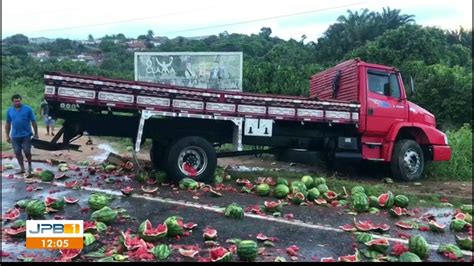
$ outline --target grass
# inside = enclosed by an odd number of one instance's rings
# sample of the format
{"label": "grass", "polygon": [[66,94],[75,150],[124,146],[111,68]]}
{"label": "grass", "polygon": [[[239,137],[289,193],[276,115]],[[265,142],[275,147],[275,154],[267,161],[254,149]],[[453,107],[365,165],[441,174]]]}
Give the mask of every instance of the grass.
{"label": "grass", "polygon": [[468,181],[472,181],[472,129],[468,124],[456,130],[448,131],[447,133],[449,145],[451,146],[452,152],[452,157],[450,161],[446,162],[433,162],[428,165],[426,171],[426,176],[431,179],[444,181],[449,180]]}
{"label": "grass", "polygon": [[5,151],[11,150],[12,149],[12,145],[10,143],[2,142],[2,144],[1,148],[2,152]]}
{"label": "grass", "polygon": [[[310,175],[313,177],[325,177],[329,189],[338,193],[342,193],[344,192],[343,188],[345,187],[346,191],[350,193],[351,188],[357,185],[362,185],[365,189],[367,195],[372,196],[378,196],[383,193],[390,191],[395,195],[401,194],[405,195],[409,198],[411,206],[424,207],[441,207],[444,205],[440,200],[442,196],[438,194],[424,195],[417,195],[413,193],[408,193],[404,187],[396,183],[391,184],[385,183],[370,184],[366,183],[362,184],[358,181],[336,178],[338,177],[328,177],[323,173],[277,171],[264,171],[242,172],[236,172],[232,171],[231,174],[233,180],[240,178],[245,178],[252,180],[260,176],[277,178],[279,177],[287,179],[290,182],[296,180],[300,180],[303,175]],[[448,195],[449,202],[455,207],[459,207],[463,204],[472,204],[470,199],[463,200],[459,198],[449,197]]]}
{"label": "grass", "polygon": [[38,121],[40,120],[39,109],[41,101],[44,95],[44,84],[37,82],[33,82],[29,80],[25,79],[18,79],[17,81],[13,82],[2,88],[2,120],[6,120],[6,111],[11,105],[11,97],[15,94],[20,94],[22,97],[22,101],[23,103],[32,107],[36,117]]}

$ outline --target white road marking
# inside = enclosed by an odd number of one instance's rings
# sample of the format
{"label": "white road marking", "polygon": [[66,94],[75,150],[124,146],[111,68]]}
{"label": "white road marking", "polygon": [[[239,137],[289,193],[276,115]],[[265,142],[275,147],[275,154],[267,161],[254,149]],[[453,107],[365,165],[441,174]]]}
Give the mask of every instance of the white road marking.
{"label": "white road marking", "polygon": [[[125,196],[120,192],[109,189],[105,189],[89,187],[81,187],[81,190],[96,192],[101,192],[106,194],[124,197],[138,198],[146,200],[177,205],[212,211],[218,213],[222,213],[224,208],[217,206],[208,206],[197,203],[180,200],[175,200],[170,198],[154,197],[149,197],[149,196],[133,194],[129,196]],[[250,213],[245,213],[244,216],[262,220],[271,221],[291,225],[308,228],[328,231],[337,232],[346,232],[341,229],[325,226],[312,224],[298,220],[290,220],[269,216],[263,216]],[[388,241],[397,242],[408,244],[408,240],[371,234],[375,239],[387,239]],[[35,180],[39,183],[55,185],[59,187],[65,187],[65,183],[51,182],[44,182],[40,180]],[[473,257],[473,252],[462,250],[463,255]],[[432,244],[428,244],[432,250],[437,250],[440,245]],[[26,178],[14,176],[14,179],[24,180]],[[3,179],[4,178],[9,175],[2,174]]]}

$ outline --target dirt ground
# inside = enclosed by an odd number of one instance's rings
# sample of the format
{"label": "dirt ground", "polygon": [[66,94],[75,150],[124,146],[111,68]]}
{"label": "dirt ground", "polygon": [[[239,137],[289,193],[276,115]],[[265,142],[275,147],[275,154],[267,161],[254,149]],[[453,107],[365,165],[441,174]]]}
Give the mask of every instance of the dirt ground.
{"label": "dirt ground", "polygon": [[[73,143],[81,145],[80,152],[70,150],[52,151],[48,151],[32,148],[32,155],[34,160],[60,159],[72,163],[86,160],[100,162],[106,159],[109,152],[114,152],[120,155],[131,156],[130,153],[121,154],[114,150],[112,144],[108,141],[97,137],[91,136],[93,145],[86,145],[88,138],[84,135]],[[291,164],[288,162],[275,161],[272,155],[267,155],[260,158],[253,156],[247,156],[224,158],[218,159],[218,164],[222,166],[228,166],[240,168],[251,168],[245,170],[250,170],[253,168],[263,168],[267,170],[284,170],[305,172],[322,173],[324,170],[319,166],[299,164]],[[417,186],[411,183],[399,184],[409,193],[415,193],[419,195],[429,195],[435,193],[457,198],[472,199],[472,192],[473,188],[472,181],[437,181],[421,180],[422,185]],[[382,182],[381,178],[353,176],[349,174],[342,174],[340,178],[354,179],[361,183],[370,184],[376,184]],[[47,136],[45,126],[39,126],[39,138],[42,140],[52,140],[52,135]],[[136,157],[142,160],[149,160],[149,150],[143,148]],[[2,120],[2,140],[5,140],[4,135],[4,123]],[[11,149],[3,153],[13,153]]]}

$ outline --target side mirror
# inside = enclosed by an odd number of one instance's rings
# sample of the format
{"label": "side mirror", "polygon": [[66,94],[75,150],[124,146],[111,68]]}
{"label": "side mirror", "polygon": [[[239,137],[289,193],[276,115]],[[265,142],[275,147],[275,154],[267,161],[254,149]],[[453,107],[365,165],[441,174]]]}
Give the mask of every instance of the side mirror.
{"label": "side mirror", "polygon": [[410,76],[410,97],[414,95],[415,93],[415,88],[414,81],[412,76]]}

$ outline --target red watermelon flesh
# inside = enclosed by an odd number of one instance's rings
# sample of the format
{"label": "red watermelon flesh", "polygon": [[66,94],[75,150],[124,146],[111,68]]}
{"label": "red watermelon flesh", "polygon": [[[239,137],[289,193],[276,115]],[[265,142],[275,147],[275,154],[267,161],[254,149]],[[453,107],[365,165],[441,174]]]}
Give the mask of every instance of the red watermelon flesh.
{"label": "red watermelon flesh", "polygon": [[344,231],[348,232],[352,232],[357,231],[357,228],[349,224],[345,224],[347,225],[339,226],[339,228],[340,228]]}
{"label": "red watermelon flesh", "polygon": [[15,236],[26,233],[26,226],[21,226],[23,227],[13,228],[7,228],[4,230],[6,234],[10,235]]}
{"label": "red watermelon flesh", "polygon": [[340,256],[338,259],[339,262],[356,262],[357,260],[357,256],[355,255],[349,255],[345,256]]}
{"label": "red watermelon flesh", "polygon": [[217,230],[216,230],[212,228],[206,228],[205,230],[204,228],[203,238],[206,240],[213,240],[217,238]]}
{"label": "red watermelon flesh", "polygon": [[212,262],[216,262],[222,260],[222,259],[230,254],[230,251],[222,247],[218,247],[210,250],[210,258]]}
{"label": "red watermelon flesh", "polygon": [[400,221],[396,223],[395,224],[395,225],[401,228],[406,229],[413,229],[413,226],[411,224],[403,222],[404,221]]}
{"label": "red watermelon flesh", "polygon": [[78,202],[79,200],[79,199],[71,197],[63,197],[64,201],[69,204],[73,204]]}
{"label": "red watermelon flesh", "polygon": [[2,219],[9,220],[13,220],[17,219],[20,215],[20,210],[17,208],[11,208],[3,215]]}

